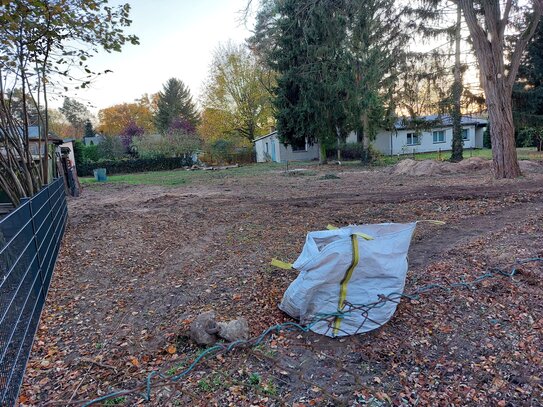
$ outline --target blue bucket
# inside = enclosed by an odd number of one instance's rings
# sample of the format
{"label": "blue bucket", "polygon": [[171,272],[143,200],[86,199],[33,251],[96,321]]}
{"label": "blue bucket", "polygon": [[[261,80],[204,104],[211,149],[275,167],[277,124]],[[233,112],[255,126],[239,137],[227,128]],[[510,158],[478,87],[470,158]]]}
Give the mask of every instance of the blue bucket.
{"label": "blue bucket", "polygon": [[107,181],[106,169],[104,168],[93,169],[94,176],[96,181],[101,182]]}

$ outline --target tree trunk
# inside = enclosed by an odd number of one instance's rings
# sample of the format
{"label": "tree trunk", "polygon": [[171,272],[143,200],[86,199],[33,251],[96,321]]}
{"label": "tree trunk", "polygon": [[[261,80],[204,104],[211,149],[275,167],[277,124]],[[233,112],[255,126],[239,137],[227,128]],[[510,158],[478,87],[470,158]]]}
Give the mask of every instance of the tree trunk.
{"label": "tree trunk", "polygon": [[521,172],[518,164],[514,133],[515,134],[513,119],[511,99],[503,96],[497,91],[493,89],[485,89],[486,94],[489,117],[493,159],[493,167],[495,178],[514,178],[520,176]]}
{"label": "tree trunk", "polygon": [[320,146],[319,163],[322,164],[327,164],[326,148],[323,142],[322,143],[321,141]]}
{"label": "tree trunk", "polygon": [[452,120],[453,128],[452,151],[450,161],[455,162],[460,162],[463,158],[463,143],[461,121],[461,106],[462,82],[460,60],[461,23],[461,10],[460,5],[457,5],[457,19],[455,37],[455,64],[454,73],[453,96],[453,103]]}
{"label": "tree trunk", "polygon": [[361,136],[362,150],[362,154],[361,161],[364,163],[368,163],[371,159],[369,150],[370,148],[369,131],[368,133],[369,121],[367,112],[362,113],[362,131]]}
{"label": "tree trunk", "polygon": [[507,1],[502,11],[501,6],[502,2],[494,1],[483,1],[480,9],[475,9],[473,0],[458,0],[468,26],[480,71],[480,77],[487,101],[493,157],[494,174],[496,178],[513,178],[521,175],[516,153],[512,112],[512,89],[519,67],[523,53],[528,43],[533,36],[543,12],[543,5],[541,0],[533,0],[526,3],[531,4],[532,12],[527,14],[526,25],[509,45],[512,50],[508,56],[508,64],[506,70],[505,60],[506,48],[505,33],[508,25],[512,24],[510,13],[512,8],[513,1]]}

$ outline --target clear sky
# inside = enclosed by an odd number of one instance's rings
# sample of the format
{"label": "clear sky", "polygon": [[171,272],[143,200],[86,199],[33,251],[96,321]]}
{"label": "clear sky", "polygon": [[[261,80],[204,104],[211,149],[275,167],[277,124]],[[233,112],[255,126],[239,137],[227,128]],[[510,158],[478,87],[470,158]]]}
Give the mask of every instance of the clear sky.
{"label": "clear sky", "polygon": [[[94,111],[116,104],[125,102],[130,103],[145,93],[151,94],[160,90],[164,82],[171,77],[177,77],[189,86],[194,98],[198,98],[201,86],[207,75],[214,49],[220,44],[228,41],[241,42],[251,34],[240,19],[240,12],[247,4],[247,0],[131,0],[129,1],[110,1],[110,4],[130,3],[132,7],[131,16],[133,23],[125,32],[139,36],[140,46],[126,45],[121,53],[108,53],[101,51],[89,64],[96,71],[110,70],[114,72],[98,78],[89,89],[68,93],[83,102],[90,102]],[[62,103],[62,99],[58,98],[52,104],[57,106]]]}

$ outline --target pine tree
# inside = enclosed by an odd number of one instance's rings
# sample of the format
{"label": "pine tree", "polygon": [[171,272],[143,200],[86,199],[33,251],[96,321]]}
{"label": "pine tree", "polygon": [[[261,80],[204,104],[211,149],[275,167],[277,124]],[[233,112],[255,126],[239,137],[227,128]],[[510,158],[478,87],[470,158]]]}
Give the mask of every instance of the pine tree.
{"label": "pine tree", "polygon": [[401,59],[401,28],[391,0],[370,0],[363,2],[315,0],[303,2],[293,0],[277,1],[271,0],[264,3],[257,18],[256,34],[251,41],[252,46],[268,65],[278,73],[275,104],[278,132],[285,142],[296,144],[319,142],[321,149],[321,160],[325,160],[325,148],[338,144],[351,130],[360,130],[367,150],[372,132],[380,125],[386,112],[393,112],[392,104],[385,105],[384,101],[396,76],[392,73],[394,65]]}
{"label": "pine tree", "polygon": [[188,87],[180,80],[175,78],[170,78],[164,86],[162,91],[158,93],[157,111],[155,118],[155,122],[157,129],[160,133],[166,133],[172,124],[176,119],[182,119],[187,121],[196,127],[199,121],[199,116]]}
{"label": "pine tree", "polygon": [[513,112],[516,129],[528,127],[543,128],[543,24],[540,24],[536,33],[527,48],[519,68],[519,76],[515,84],[513,92]]}
{"label": "pine tree", "polygon": [[277,3],[277,11],[280,18],[277,24],[277,51],[272,54],[273,66],[279,74],[274,104],[277,112],[277,129],[284,142],[299,144],[319,142],[321,150],[321,162],[326,162],[326,148],[335,144],[338,130],[346,121],[342,101],[344,90],[341,83],[342,69],[346,65],[345,51],[342,47],[345,33],[345,17],[337,3],[322,1],[314,1],[308,4],[293,0]]}
{"label": "pine tree", "polygon": [[395,7],[394,0],[364,0],[366,1],[347,3],[348,18],[347,31],[345,42],[350,70],[347,75],[349,82],[346,89],[350,127],[351,130],[356,130],[363,147],[362,161],[370,160],[370,142],[375,136],[378,128],[387,127],[394,121],[396,104],[394,90],[399,78],[399,74],[405,63],[405,45],[407,41],[405,28],[402,24],[400,17],[401,13]]}
{"label": "pine tree", "polygon": [[96,136],[91,122],[89,121],[91,120],[87,120],[85,123],[84,133],[84,137],[87,138]]}

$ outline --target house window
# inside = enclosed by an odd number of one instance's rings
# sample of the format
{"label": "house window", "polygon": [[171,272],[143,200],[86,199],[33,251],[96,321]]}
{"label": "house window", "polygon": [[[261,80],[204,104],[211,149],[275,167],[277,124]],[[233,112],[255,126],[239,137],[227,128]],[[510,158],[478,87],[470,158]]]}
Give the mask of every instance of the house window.
{"label": "house window", "polygon": [[299,140],[295,140],[291,143],[291,147],[293,152],[300,152],[307,151],[306,139],[301,139]]}
{"label": "house window", "polygon": [[419,145],[420,143],[419,135],[414,133],[407,133],[407,140],[406,144],[409,146],[414,145]]}
{"label": "house window", "polygon": [[469,129],[462,129],[462,140],[467,141],[469,140]]}
{"label": "house window", "polygon": [[444,143],[445,141],[445,131],[443,130],[439,130],[441,131],[433,131],[433,143]]}
{"label": "house window", "polygon": [[267,153],[268,155],[269,151],[269,145],[267,141],[265,144],[265,153]]}

